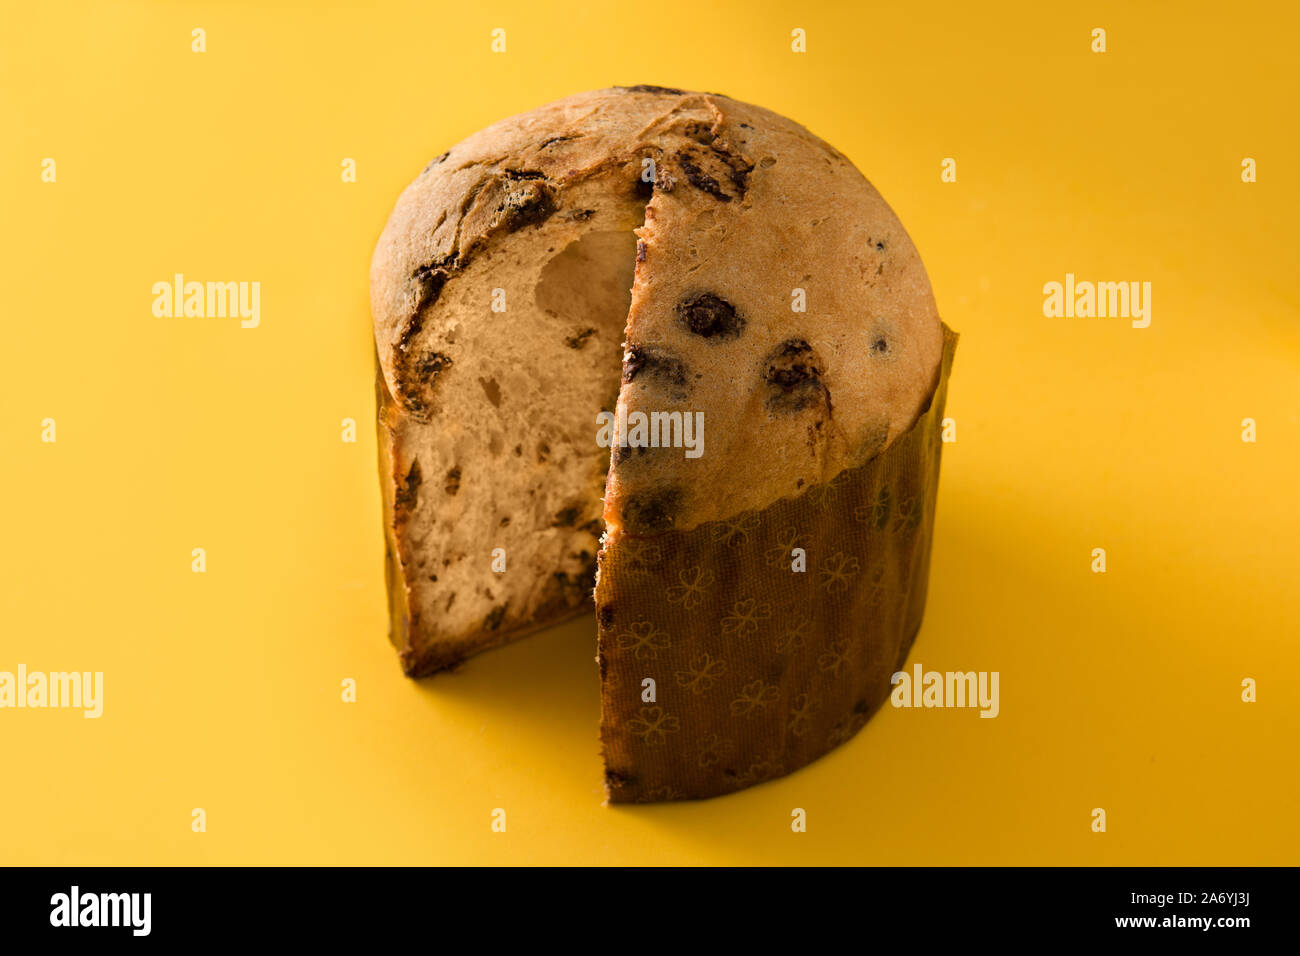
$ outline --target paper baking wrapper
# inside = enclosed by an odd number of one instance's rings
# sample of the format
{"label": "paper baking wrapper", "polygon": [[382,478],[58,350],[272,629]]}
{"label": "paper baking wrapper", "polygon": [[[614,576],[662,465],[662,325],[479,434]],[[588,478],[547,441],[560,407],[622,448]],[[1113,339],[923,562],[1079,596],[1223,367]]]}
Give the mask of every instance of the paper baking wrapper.
{"label": "paper baking wrapper", "polygon": [[[601,554],[596,597],[606,783],[611,802],[646,802],[708,797],[733,791],[795,771],[854,735],[891,693],[891,675],[902,668],[923,619],[940,463],[942,414],[958,335],[945,326],[941,376],[928,407],[908,432],[876,458],[792,499],[691,530],[638,539],[624,538]],[[796,547],[806,553],[806,570],[792,570]],[[646,701],[646,678],[654,680],[654,701]]]}

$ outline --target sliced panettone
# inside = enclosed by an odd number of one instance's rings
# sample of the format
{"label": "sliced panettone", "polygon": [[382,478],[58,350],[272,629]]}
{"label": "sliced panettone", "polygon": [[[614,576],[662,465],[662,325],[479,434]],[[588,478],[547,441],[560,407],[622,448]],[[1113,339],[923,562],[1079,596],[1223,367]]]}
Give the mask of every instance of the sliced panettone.
{"label": "sliced panettone", "polygon": [[[631,230],[641,222],[642,208],[618,172],[604,172],[566,192],[581,207],[552,214],[544,225],[512,226],[505,215],[484,233],[463,227],[450,252],[438,254],[446,275],[408,268],[401,246],[394,254],[406,274],[407,318],[380,345],[379,397],[392,606],[392,633],[408,673],[423,674],[455,663],[470,654],[589,607],[596,553],[603,528],[600,500],[609,454],[594,443],[595,415],[615,403],[636,240]],[[491,206],[510,208],[510,182],[534,183],[488,169],[469,190]],[[476,213],[475,201],[463,198],[448,213],[449,219],[468,206],[467,223]]]}
{"label": "sliced panettone", "polygon": [[[618,685],[679,652],[682,671],[647,674],[663,694],[681,679],[699,710],[701,683],[727,685],[709,664],[710,629],[728,626],[723,612],[655,619],[686,580],[688,596],[701,580],[753,573],[745,548],[801,541],[817,578],[828,557],[818,549],[832,529],[853,523],[852,510],[800,516],[799,508],[845,485],[932,502],[938,454],[921,430],[935,411],[945,340],[924,268],[905,230],[877,192],[843,155],[789,119],[727,97],[641,85],[576,95],[489,126],[433,161],[401,196],[376,249],[371,273],[392,636],[408,674],[422,675],[591,607],[598,555],[602,571],[596,598],[607,754],[613,800],[706,795],[754,782],[732,766],[755,748],[735,746],[722,779],[671,785],[683,772],[671,762],[637,755],[637,726],[659,743],[671,706],[659,704],[659,721],[638,711],[639,688]],[[832,575],[834,593],[783,592],[781,613],[814,622],[806,643],[847,640],[849,622],[806,613],[806,602],[863,595],[874,584],[853,574],[846,559]],[[755,645],[748,688],[785,707],[810,676]],[[892,586],[923,594],[928,525],[919,519],[904,530],[925,539],[894,548],[894,562],[909,562]],[[754,604],[735,629],[760,641],[774,610],[735,580],[725,581],[720,597]],[[875,643],[896,655],[920,620],[913,608]],[[644,447],[626,425],[641,416],[662,424],[669,447]],[[904,445],[927,460],[903,468],[886,453]],[[791,770],[818,750],[807,746],[771,763]],[[756,531],[776,514],[809,527]],[[704,662],[705,680],[690,682],[691,662]],[[870,693],[848,696],[878,703],[876,667]],[[912,484],[875,487],[906,471]]]}

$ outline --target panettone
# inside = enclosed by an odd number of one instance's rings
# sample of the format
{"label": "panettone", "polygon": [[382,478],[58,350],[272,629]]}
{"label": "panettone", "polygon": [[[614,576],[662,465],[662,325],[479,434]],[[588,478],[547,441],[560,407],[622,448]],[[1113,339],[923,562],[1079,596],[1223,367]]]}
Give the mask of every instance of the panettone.
{"label": "panettone", "polygon": [[708,796],[792,770],[855,731],[888,691],[888,677],[920,625],[938,464],[938,422],[955,336],[944,333],[918,253],[885,201],[841,153],[779,114],[718,95],[636,85],[576,95],[491,125],[433,160],[401,196],[375,251],[371,277],[392,637],[408,675],[424,675],[576,613],[596,610],[604,703],[602,719],[611,800]]}

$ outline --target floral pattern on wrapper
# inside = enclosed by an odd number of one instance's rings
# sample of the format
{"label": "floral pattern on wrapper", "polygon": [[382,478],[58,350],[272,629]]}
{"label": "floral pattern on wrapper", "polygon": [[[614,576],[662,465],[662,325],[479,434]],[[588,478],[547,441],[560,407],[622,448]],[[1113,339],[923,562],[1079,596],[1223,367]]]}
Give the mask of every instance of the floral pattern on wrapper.
{"label": "floral pattern on wrapper", "polygon": [[[598,651],[602,666],[602,726],[607,788],[611,802],[653,802],[710,797],[765,782],[800,768],[855,735],[889,695],[891,675],[903,665],[920,626],[925,603],[941,453],[941,424],[957,335],[945,326],[942,370],[932,401],[913,426],[879,456],[795,497],[686,532],[670,532],[650,540],[614,539],[600,555]],[[806,571],[792,571],[790,551],[805,549]],[[654,680],[654,700],[643,699],[646,677]]]}

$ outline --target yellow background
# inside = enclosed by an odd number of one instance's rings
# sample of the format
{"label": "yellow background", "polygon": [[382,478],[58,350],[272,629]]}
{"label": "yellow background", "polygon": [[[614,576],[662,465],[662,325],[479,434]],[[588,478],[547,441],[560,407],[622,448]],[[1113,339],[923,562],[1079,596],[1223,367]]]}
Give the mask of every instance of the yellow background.
{"label": "yellow background", "polygon": [[[0,26],[0,211],[2,215],[0,670],[103,670],[106,710],[97,722],[72,711],[0,711],[0,863],[1041,863],[1296,864],[1300,846],[1298,387],[1296,17],[1287,4],[1048,4],[777,3],[595,4],[46,3],[4,6]],[[472,660],[461,673],[416,683],[402,677],[386,636],[367,287],[369,254],[398,192],[435,155],[489,122],[579,90],[638,82],[723,92],[788,114],[848,154],[891,202],[923,254],[944,319],[962,334],[948,401],[959,439],[945,449],[927,619],[911,658],[931,668],[1000,671],[1002,715],[885,709],[848,745],[782,781],[709,802],[638,808],[603,807],[591,617]],[[1139,331],[1122,319],[1044,319],[1042,285],[1071,271],[1081,279],[1151,281],[1153,323]],[[178,272],[192,279],[261,281],[262,326],[244,331],[234,319],[154,318],[151,285]],[[508,53],[490,53],[490,30],[507,28]],[[790,833],[791,808],[808,810],[808,833]],[[1108,573],[1089,572],[1092,548],[1107,548]],[[958,183],[940,183],[941,158],[957,159]],[[1108,30],[1107,53],[1089,52],[1091,28]],[[790,53],[791,28],[807,30],[808,53]],[[1091,808],[1107,809],[1108,833],[1090,832]],[[1240,181],[1242,157],[1258,160],[1258,183]],[[359,421],[359,442],[340,441],[342,418]],[[489,831],[492,808],[508,810],[508,832]],[[57,184],[40,182],[42,158],[57,159]],[[190,572],[193,547],[207,549],[208,573]],[[1242,678],[1258,681],[1258,703],[1240,702]],[[191,28],[207,29],[207,53],[191,53]],[[39,441],[44,417],[57,419],[57,444]],[[191,833],[191,808],[207,810],[207,833]],[[339,702],[345,677],[358,681],[358,703]],[[1258,443],[1240,441],[1244,417],[1258,420]],[[359,182],[341,182],[343,158],[356,158]]]}

